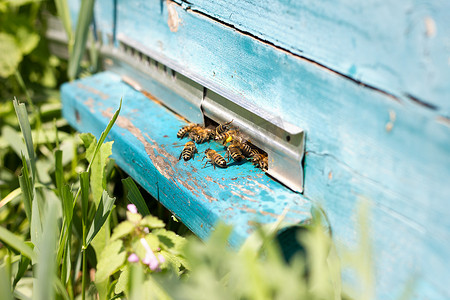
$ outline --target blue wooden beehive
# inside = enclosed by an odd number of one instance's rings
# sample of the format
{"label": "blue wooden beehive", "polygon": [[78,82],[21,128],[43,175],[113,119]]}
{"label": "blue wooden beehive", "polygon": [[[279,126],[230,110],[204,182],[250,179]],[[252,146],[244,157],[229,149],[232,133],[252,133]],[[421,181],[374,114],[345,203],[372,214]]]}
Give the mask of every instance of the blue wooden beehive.
{"label": "blue wooden beehive", "polygon": [[[370,224],[375,256],[377,299],[396,299],[412,275],[416,280],[413,299],[449,299],[447,284],[450,279],[450,152],[450,2],[446,1],[322,1],[259,1],[249,0],[232,3],[223,0],[157,1],[97,0],[95,7],[94,21],[105,71],[94,76],[64,85],[62,91],[65,116],[75,128],[100,134],[123,96],[123,110],[109,137],[114,140],[113,154],[118,164],[199,236],[206,237],[219,219],[236,227],[230,243],[237,246],[251,233],[253,220],[269,224],[284,214],[287,228],[309,221],[311,205],[320,204],[327,213],[336,243],[352,246],[356,240],[355,211],[362,198],[371,203]],[[257,145],[269,153],[269,176],[248,163],[225,169],[201,168],[201,154],[192,162],[178,162],[179,146],[184,143],[176,138],[177,131],[186,122],[182,117],[192,122],[203,123],[205,119],[220,122],[232,119],[251,136]],[[72,17],[76,21],[80,1],[70,1]],[[209,146],[199,146],[199,153]]]}

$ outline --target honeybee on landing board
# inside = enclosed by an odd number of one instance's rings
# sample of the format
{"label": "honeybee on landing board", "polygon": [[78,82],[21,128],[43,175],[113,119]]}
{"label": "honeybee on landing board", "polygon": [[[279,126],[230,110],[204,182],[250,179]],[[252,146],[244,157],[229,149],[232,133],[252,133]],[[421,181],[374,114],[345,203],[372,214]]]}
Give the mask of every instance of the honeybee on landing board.
{"label": "honeybee on landing board", "polygon": [[256,167],[257,167],[265,171],[269,170],[268,169],[268,158],[269,157],[265,156],[263,158],[259,160],[255,163]]}
{"label": "honeybee on landing board", "polygon": [[214,150],[207,148],[209,149],[205,150],[205,155],[202,160],[202,162],[204,158],[207,158],[208,159],[203,167],[204,169],[208,163],[213,165],[214,168],[214,170],[216,165],[222,168],[226,168],[227,166],[226,160],[218,153]]}
{"label": "honeybee on landing board", "polygon": [[200,125],[192,123],[188,125],[183,127],[178,131],[177,136],[179,138],[183,138],[186,134],[192,132],[190,131],[201,129]]}
{"label": "honeybee on landing board", "polygon": [[226,131],[230,126],[230,125],[233,121],[232,119],[231,121],[221,124],[220,125],[216,127],[215,131],[216,135],[220,134]]}
{"label": "honeybee on landing board", "polygon": [[184,160],[187,161],[191,159],[193,157],[194,153],[196,153],[198,152],[194,142],[190,141],[185,144],[183,149],[179,157],[179,161],[180,160],[182,156]]}
{"label": "honeybee on landing board", "polygon": [[208,128],[203,128],[201,129],[196,131],[195,134],[193,134],[191,138],[195,140],[196,143],[200,144],[210,140],[210,139],[214,137],[215,133],[216,132],[212,129]]}
{"label": "honeybee on landing board", "polygon": [[226,154],[228,157],[228,163],[230,160],[230,156],[234,161],[239,162],[246,158],[243,156],[239,147],[236,143],[233,143],[227,147],[227,151]]}
{"label": "honeybee on landing board", "polygon": [[227,140],[228,141],[233,139],[233,137],[238,136],[239,132],[238,130],[230,130],[223,133],[217,134],[217,131],[215,136],[215,138],[214,136],[215,141],[222,141],[222,144],[225,144]]}
{"label": "honeybee on landing board", "polygon": [[267,156],[263,154],[258,153],[252,156],[252,161],[255,166],[264,170],[267,170],[268,166],[268,158]]}

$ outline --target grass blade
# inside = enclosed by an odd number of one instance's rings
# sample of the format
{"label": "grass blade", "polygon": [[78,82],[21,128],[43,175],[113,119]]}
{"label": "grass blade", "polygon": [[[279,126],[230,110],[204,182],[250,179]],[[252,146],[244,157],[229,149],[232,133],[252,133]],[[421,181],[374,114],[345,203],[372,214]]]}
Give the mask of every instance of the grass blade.
{"label": "grass blade", "polygon": [[66,0],[55,0],[55,3],[58,15],[62,22],[68,38],[69,43],[69,47],[71,48],[73,43],[72,38],[72,31],[70,13],[68,5]]}
{"label": "grass blade", "polygon": [[88,216],[89,192],[89,172],[82,172],[80,175],[80,180],[81,198],[82,216],[83,226],[86,226],[88,220]]}
{"label": "grass blade", "polygon": [[112,118],[108,124],[106,128],[102,133],[99,140],[98,141],[92,158],[89,164],[87,171],[89,171],[91,167],[91,165],[100,149],[101,146],[104,142],[109,132],[113,126],[120,112],[122,104],[122,99],[121,97],[118,110],[115,112]]}
{"label": "grass blade", "polygon": [[32,181],[33,185],[34,185],[36,174],[37,176],[36,166],[36,162],[34,149],[30,125],[26,109],[25,104],[18,102],[16,98],[13,101],[14,106],[19,122],[20,127],[25,140],[28,156],[31,165]]}
{"label": "grass blade", "polygon": [[26,215],[29,221],[31,222],[32,218],[32,203],[34,196],[34,191],[32,185],[32,181],[29,175],[28,167],[24,156],[22,155],[23,168],[22,169],[22,173],[23,174],[18,177],[20,186],[23,196],[24,207]]}
{"label": "grass blade", "polygon": [[6,244],[18,251],[23,255],[31,259],[35,259],[35,254],[31,248],[22,240],[17,236],[12,233],[6,229],[2,227],[0,227],[0,240],[1,240]]}
{"label": "grass blade", "polygon": [[18,282],[23,276],[27,270],[29,265],[30,265],[31,261],[28,257],[22,255],[21,258],[16,275],[14,279],[13,285],[13,289],[14,289]]}
{"label": "grass blade", "polygon": [[45,215],[45,220],[42,237],[40,245],[40,252],[37,263],[36,281],[33,287],[33,298],[40,300],[49,300],[54,299],[55,294],[54,291],[53,279],[56,273],[56,263],[55,259],[56,249],[57,226],[56,209],[56,204],[52,202],[48,202],[49,205]]}
{"label": "grass blade", "polygon": [[0,290],[2,294],[2,299],[7,300],[11,300],[13,299],[12,294],[10,280],[8,277],[7,272],[5,267],[0,266]]}
{"label": "grass blade", "polygon": [[85,0],[81,1],[81,5],[78,17],[75,34],[73,51],[70,53],[68,71],[68,75],[71,80],[75,79],[79,72],[81,60],[85,52],[88,35],[89,27],[93,16],[94,0]]}
{"label": "grass blade", "polygon": [[86,243],[85,247],[87,247],[99,231],[107,219],[113,207],[114,202],[116,198],[111,198],[106,191],[103,191],[103,193],[102,198],[97,210],[92,224],[86,238]]}
{"label": "grass blade", "polygon": [[149,215],[150,213],[147,205],[146,204],[144,199],[138,189],[134,181],[131,177],[122,180],[122,182],[126,187],[128,191],[127,197],[130,202],[134,204],[137,208],[139,213],[144,216]]}
{"label": "grass blade", "polygon": [[12,191],[4,198],[0,201],[0,208],[1,208],[16,198],[20,196],[21,196],[22,191],[20,187]]}

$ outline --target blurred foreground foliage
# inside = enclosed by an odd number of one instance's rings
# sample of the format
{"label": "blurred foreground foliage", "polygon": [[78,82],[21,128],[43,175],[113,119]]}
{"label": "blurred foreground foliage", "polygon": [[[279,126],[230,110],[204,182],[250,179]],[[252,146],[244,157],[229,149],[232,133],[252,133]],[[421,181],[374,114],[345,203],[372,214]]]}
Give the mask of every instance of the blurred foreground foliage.
{"label": "blurred foreground foliage", "polygon": [[48,43],[45,34],[47,26],[46,21],[46,16],[56,11],[52,1],[37,1],[27,0],[16,1],[0,0],[0,99],[10,99],[14,96],[18,96],[24,94],[24,90],[18,82],[16,77],[22,74],[24,83],[30,90],[32,97],[36,102],[47,98],[49,93],[54,93],[54,89],[58,87],[61,83],[67,81],[66,73],[67,63],[53,55],[49,52]]}

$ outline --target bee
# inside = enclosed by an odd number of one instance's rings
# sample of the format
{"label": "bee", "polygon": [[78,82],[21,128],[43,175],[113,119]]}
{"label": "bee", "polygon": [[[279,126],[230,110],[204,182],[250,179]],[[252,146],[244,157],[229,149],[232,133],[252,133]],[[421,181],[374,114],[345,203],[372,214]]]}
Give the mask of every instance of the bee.
{"label": "bee", "polygon": [[258,153],[253,156],[252,157],[252,161],[255,166],[262,169],[266,171],[268,168],[268,156],[263,154]]}
{"label": "bee", "polygon": [[230,125],[233,121],[232,119],[230,122],[228,122],[221,124],[220,125],[216,127],[215,131],[216,135],[223,133],[229,129]]}
{"label": "bee", "polygon": [[184,146],[184,147],[179,157],[179,161],[180,160],[182,156],[184,160],[187,161],[191,159],[191,158],[195,155],[193,154],[198,152],[194,142],[190,141],[188,141]]}
{"label": "bee", "polygon": [[256,166],[265,171],[269,170],[268,169],[268,157],[266,156],[264,156],[262,160],[259,160],[256,164]]}
{"label": "bee", "polygon": [[209,148],[206,150],[205,151],[205,155],[202,160],[202,162],[204,158],[207,158],[208,159],[203,167],[204,169],[208,163],[212,164],[214,168],[214,170],[216,165],[222,168],[226,168],[227,166],[226,160],[218,153],[216,151]]}
{"label": "bee", "polygon": [[197,131],[195,134],[193,139],[194,139],[196,143],[200,144],[210,140],[215,134],[215,132],[213,129],[207,128],[202,128],[202,129]]}
{"label": "bee", "polygon": [[201,128],[199,124],[196,124],[192,123],[188,125],[183,127],[178,131],[177,136],[179,138],[183,138],[186,134],[198,129]]}
{"label": "bee", "polygon": [[216,132],[215,137],[214,136],[215,141],[222,141],[223,145],[224,144],[228,141],[233,139],[233,137],[238,135],[239,133],[239,131],[237,130],[230,130],[225,132],[217,134],[219,133]]}
{"label": "bee", "polygon": [[246,158],[243,156],[239,147],[236,143],[232,143],[231,145],[227,147],[227,151],[226,154],[228,157],[228,163],[230,160],[230,156],[234,161],[239,162]]}

